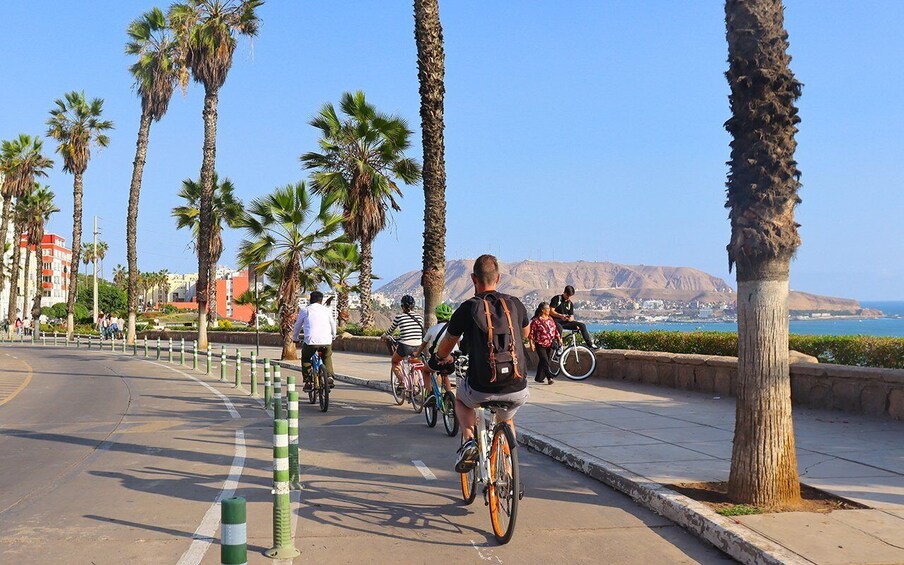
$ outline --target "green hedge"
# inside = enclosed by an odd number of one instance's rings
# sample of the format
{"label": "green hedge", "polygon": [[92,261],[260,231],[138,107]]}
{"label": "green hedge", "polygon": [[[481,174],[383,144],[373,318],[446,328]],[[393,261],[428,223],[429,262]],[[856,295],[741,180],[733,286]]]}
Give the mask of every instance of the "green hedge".
{"label": "green hedge", "polygon": [[[789,339],[789,348],[818,358],[820,362],[857,366],[896,368],[904,368],[904,338],[864,336],[817,336],[792,334]],[[732,356],[737,356],[737,332],[683,332],[654,330],[650,331],[601,331],[595,337],[597,343],[608,349],[623,349],[693,354]]]}
{"label": "green hedge", "polygon": [[377,328],[367,329],[363,329],[359,324],[349,324],[339,329],[340,336],[344,331],[355,336],[369,336],[374,337],[383,335],[385,331]]}

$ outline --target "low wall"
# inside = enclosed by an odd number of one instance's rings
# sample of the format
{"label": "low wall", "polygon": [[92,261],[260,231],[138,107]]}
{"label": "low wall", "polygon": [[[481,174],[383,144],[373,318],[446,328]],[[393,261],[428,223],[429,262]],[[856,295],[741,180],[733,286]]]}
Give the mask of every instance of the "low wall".
{"label": "low wall", "polygon": [[[817,408],[842,410],[904,421],[904,369],[885,369],[805,362],[795,362],[790,365],[791,373],[792,399],[795,404]],[[610,380],[620,380],[709,393],[721,396],[735,396],[737,381],[737,357],[710,356],[627,350],[599,350],[597,354],[597,366],[593,376]],[[334,343],[334,350],[386,355],[387,349],[379,337],[339,336]],[[211,341],[221,343],[251,345],[255,344],[255,334],[251,332],[213,332],[207,333]],[[147,339],[168,338],[192,340],[196,338],[196,331],[146,331]],[[260,336],[261,345],[282,346],[280,335],[263,332]],[[536,365],[536,355],[528,351],[531,375]]]}

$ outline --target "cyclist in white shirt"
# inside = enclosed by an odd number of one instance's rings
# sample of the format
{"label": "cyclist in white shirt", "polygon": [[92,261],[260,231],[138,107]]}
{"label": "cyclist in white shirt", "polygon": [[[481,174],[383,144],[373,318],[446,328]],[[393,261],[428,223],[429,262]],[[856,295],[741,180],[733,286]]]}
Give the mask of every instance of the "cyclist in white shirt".
{"label": "cyclist in white shirt", "polygon": [[319,348],[323,363],[326,368],[330,388],[334,386],[332,358],[332,344],[337,332],[336,321],[333,317],[330,309],[322,304],[323,292],[315,291],[310,294],[309,305],[300,311],[293,330],[292,340],[298,343],[300,333],[303,332],[302,359],[302,368],[304,383],[303,392],[311,391],[313,381],[312,374],[311,358]]}

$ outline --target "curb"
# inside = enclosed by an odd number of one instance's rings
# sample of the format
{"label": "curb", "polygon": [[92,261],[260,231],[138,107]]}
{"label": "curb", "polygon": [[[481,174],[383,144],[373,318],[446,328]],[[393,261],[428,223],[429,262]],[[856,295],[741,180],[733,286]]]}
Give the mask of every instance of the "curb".
{"label": "curb", "polygon": [[[613,488],[627,495],[640,505],[674,522],[697,537],[706,541],[733,558],[746,565],[813,565],[812,561],[805,559],[729,518],[720,515],[701,503],[673,491],[662,485],[540,434],[519,428],[517,432],[517,439],[519,443]],[[351,384],[389,392],[389,383],[381,380],[369,380],[337,373],[333,376],[338,380]]]}

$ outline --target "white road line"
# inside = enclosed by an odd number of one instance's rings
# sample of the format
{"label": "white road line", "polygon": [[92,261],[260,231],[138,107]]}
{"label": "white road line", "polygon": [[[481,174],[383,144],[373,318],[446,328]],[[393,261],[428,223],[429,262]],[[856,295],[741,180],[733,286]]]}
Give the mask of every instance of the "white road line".
{"label": "white road line", "polygon": [[204,516],[201,523],[193,536],[193,542],[189,548],[178,561],[177,565],[199,565],[213,540],[220,523],[221,509],[220,510],[221,501],[234,495],[243,469],[246,453],[244,434],[244,430],[235,430],[235,454],[228,478],[225,482],[222,490]]}
{"label": "white road line", "polygon": [[162,363],[158,363],[153,361],[145,361],[151,364],[166,368],[195,381],[206,388],[221,399],[224,403],[232,418],[237,419],[242,418],[229,398],[225,395],[207,383],[192,375]]}
{"label": "white road line", "polygon": [[502,560],[498,556],[494,555],[492,549],[487,547],[481,548],[473,539],[469,541],[477,552],[481,560],[493,562],[501,564]]}
{"label": "white road line", "polygon": [[426,480],[437,480],[437,478],[427,465],[420,460],[412,460],[412,462],[415,466],[420,472]]}

